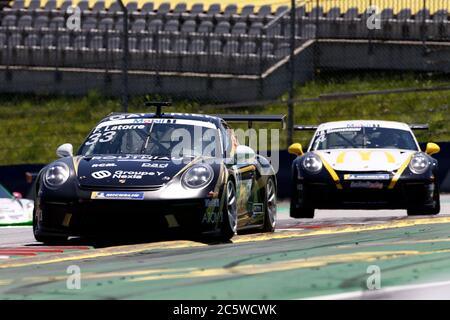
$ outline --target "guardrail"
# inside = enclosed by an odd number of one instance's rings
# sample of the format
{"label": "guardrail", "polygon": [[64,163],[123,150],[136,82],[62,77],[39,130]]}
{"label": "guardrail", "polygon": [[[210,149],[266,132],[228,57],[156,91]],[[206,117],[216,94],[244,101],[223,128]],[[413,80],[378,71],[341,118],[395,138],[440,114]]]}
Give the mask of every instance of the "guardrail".
{"label": "guardrail", "polygon": [[[31,184],[26,181],[25,176],[27,172],[38,172],[44,165],[35,164],[37,165],[22,165],[0,166],[0,183],[4,185],[8,190],[20,192],[25,195],[31,198],[34,196],[31,188]],[[287,198],[290,196],[291,176],[291,165],[295,157],[284,150],[280,152],[279,160],[280,158],[280,169],[277,174],[278,188],[278,198]],[[434,156],[439,162],[438,180],[441,182],[441,192],[450,192],[450,142],[439,143],[442,151]]]}

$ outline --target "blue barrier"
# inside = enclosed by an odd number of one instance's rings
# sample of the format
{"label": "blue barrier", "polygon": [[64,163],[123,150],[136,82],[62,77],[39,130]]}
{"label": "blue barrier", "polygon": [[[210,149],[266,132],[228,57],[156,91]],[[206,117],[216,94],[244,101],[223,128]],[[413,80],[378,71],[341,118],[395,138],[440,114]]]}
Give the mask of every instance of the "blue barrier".
{"label": "blue barrier", "polygon": [[[20,192],[25,196],[29,197],[33,197],[33,193],[30,193],[31,188],[31,184],[26,182],[25,173],[27,172],[36,173],[44,166],[41,164],[37,164],[35,165],[22,165],[0,166],[0,183],[4,185],[8,190]],[[279,170],[277,174],[278,190],[278,198],[288,198],[290,195],[290,188],[292,179],[291,174],[291,166],[292,162],[296,157],[283,150],[279,155]],[[440,182],[442,192],[450,192],[450,142],[446,142],[442,143],[438,143],[442,151],[434,156],[439,162],[438,179]],[[421,144],[422,150],[426,145]]]}

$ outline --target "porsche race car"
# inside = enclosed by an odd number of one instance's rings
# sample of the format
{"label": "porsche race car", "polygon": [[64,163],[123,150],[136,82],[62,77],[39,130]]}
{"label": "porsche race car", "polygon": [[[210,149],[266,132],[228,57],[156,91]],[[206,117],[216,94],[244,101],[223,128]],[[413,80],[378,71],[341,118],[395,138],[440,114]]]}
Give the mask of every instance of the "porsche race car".
{"label": "porsche race car", "polygon": [[[276,222],[276,179],[274,170],[269,161],[247,146],[239,144],[225,117],[192,114],[162,113],[160,105],[156,113],[140,114],[112,114],[101,121],[90,133],[75,155],[72,155],[72,144],[64,144],[57,149],[60,159],[46,166],[38,175],[36,186],[36,199],[33,221],[34,235],[37,241],[46,242],[64,241],[70,236],[124,235],[137,233],[150,234],[167,230],[186,230],[190,232],[216,235],[225,240],[230,239],[238,230],[255,229],[272,232]],[[230,121],[259,121],[282,122],[285,116],[233,116]]]}
{"label": "porsche race car", "polygon": [[0,225],[11,225],[30,224],[32,220],[32,214],[34,205],[33,200],[23,199],[21,194],[17,192],[10,193],[7,189],[0,184]]}
{"label": "porsche race car", "polygon": [[303,152],[302,145],[295,143],[289,147],[289,152],[298,156],[292,164],[292,174],[293,178],[290,215],[295,218],[313,218],[315,209],[406,209],[409,215],[428,215],[439,214],[440,208],[439,185],[437,179],[437,160],[430,156],[440,151],[439,145],[428,143],[423,153],[412,131],[412,129],[426,129],[428,125],[408,125],[403,123],[386,121],[340,121],[321,124],[317,126],[295,126],[295,130],[314,130],[315,133],[306,152]]}

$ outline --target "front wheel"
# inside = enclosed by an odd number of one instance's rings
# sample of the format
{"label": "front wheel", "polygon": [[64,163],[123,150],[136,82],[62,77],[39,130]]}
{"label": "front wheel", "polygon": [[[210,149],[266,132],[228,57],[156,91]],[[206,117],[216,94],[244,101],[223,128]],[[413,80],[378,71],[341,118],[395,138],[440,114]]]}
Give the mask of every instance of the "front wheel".
{"label": "front wheel", "polygon": [[436,215],[440,213],[440,194],[438,185],[436,184],[433,195],[433,206],[429,207],[424,207],[426,206],[414,208],[408,208],[407,211],[408,216],[430,215]]}
{"label": "front wheel", "polygon": [[67,241],[68,237],[64,236],[45,236],[38,234],[37,217],[36,211],[34,208],[33,213],[33,234],[36,241],[47,245],[51,245],[62,244]]}
{"label": "front wheel", "polygon": [[305,198],[305,194],[304,189],[299,190],[299,184],[298,184],[296,171],[294,170],[292,187],[291,191],[290,212],[290,217],[299,219],[300,218],[307,218],[311,219],[314,218],[315,210],[314,208],[307,205],[308,203],[307,199]]}
{"label": "front wheel", "polygon": [[222,241],[228,241],[236,234],[238,221],[237,214],[237,207],[236,190],[234,182],[230,180],[226,183],[225,190],[225,202],[223,206],[222,213],[222,220],[220,228],[220,236],[219,236]]}
{"label": "front wheel", "polygon": [[265,190],[265,212],[264,219],[263,232],[274,232],[276,223],[277,209],[277,205],[276,190],[275,183],[273,178],[269,178]]}

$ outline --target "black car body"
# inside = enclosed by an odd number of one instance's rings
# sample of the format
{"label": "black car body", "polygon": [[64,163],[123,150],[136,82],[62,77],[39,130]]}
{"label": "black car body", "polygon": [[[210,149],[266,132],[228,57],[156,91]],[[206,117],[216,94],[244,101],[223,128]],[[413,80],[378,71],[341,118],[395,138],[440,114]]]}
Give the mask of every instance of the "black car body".
{"label": "black car body", "polygon": [[[250,148],[239,144],[228,124],[223,118],[213,116],[175,113],[157,114],[113,114],[102,120],[91,132],[75,156],[71,155],[71,144],[62,145],[57,152],[61,158],[42,169],[36,183],[36,200],[33,224],[36,240],[46,242],[65,239],[69,236],[85,236],[106,234],[155,233],[170,229],[217,234],[226,239],[231,238],[238,229],[261,228],[266,231],[273,231],[275,225],[276,207],[276,180],[273,168],[267,159],[254,153]],[[185,135],[199,135],[183,146]],[[248,120],[258,121],[262,119],[249,116]],[[208,152],[204,150],[213,145]]]}
{"label": "black car body", "polygon": [[[402,123],[383,121],[342,121],[323,124],[317,127],[311,126],[296,126],[296,130],[316,130],[307,152],[304,153],[300,144],[295,144],[290,147],[290,152],[297,155],[292,166],[292,177],[291,216],[297,218],[313,218],[315,209],[407,209],[409,215],[436,214],[440,212],[439,189],[437,178],[437,160],[430,155],[439,152],[439,147],[433,143],[428,143],[426,152],[421,151],[410,126]],[[411,126],[417,129],[423,129],[427,126]]]}

